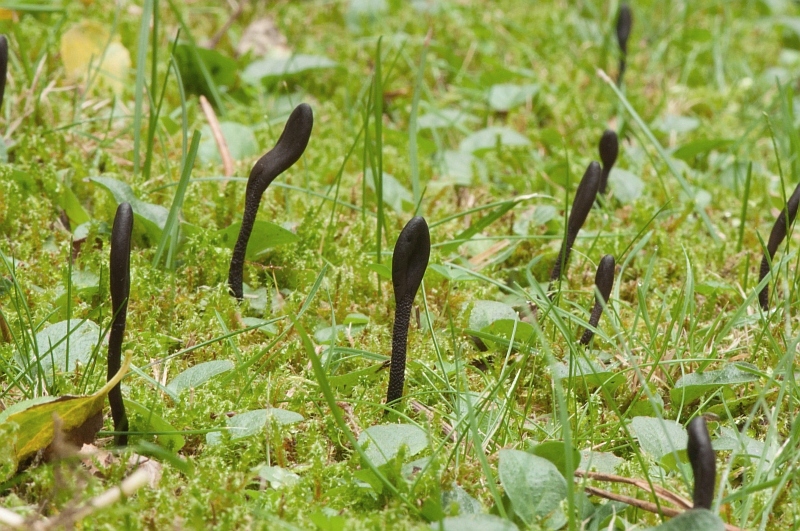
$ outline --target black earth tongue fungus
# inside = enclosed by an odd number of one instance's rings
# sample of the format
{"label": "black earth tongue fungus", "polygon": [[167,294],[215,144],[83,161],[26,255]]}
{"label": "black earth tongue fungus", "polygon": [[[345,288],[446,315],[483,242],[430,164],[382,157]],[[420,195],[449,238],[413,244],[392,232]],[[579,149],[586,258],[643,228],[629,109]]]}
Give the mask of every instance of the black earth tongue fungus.
{"label": "black earth tongue fungus", "polygon": [[632,13],[630,7],[627,3],[622,3],[619,8],[616,28],[617,38],[620,50],[619,71],[617,81],[617,86],[621,85],[627,62],[627,44],[630,34],[632,26]]}
{"label": "black earth tongue fungus", "polygon": [[581,180],[575,195],[568,221],[566,238],[563,242],[557,259],[550,276],[550,287],[548,291],[552,291],[553,284],[561,278],[562,268],[566,269],[573,244],[596,199],[602,174],[599,163],[593,161],[589,165]]}
{"label": "black earth tongue fungus", "polygon": [[617,134],[611,130],[605,130],[599,143],[599,152],[602,163],[602,175],[599,188],[599,194],[606,194],[607,190],[607,185],[609,174],[617,159],[618,155],[619,147]]}
{"label": "black earth tongue fungus", "polygon": [[[112,303],[113,317],[108,344],[108,366],[107,379],[111,380],[121,368],[121,349],[126,324],[127,310],[130,288],[130,252],[133,221],[133,212],[129,203],[123,202],[118,206],[113,225],[111,236],[110,263],[110,288]],[[116,384],[110,391],[108,395],[115,431],[125,433],[128,429],[128,422],[122,398],[120,384]],[[126,434],[117,434],[115,438],[115,445],[126,446],[128,438]]]}
{"label": "black earth tongue fungus", "polygon": [[262,195],[275,178],[294,164],[306,149],[313,126],[313,112],[308,104],[302,103],[293,110],[275,147],[259,159],[251,170],[246,187],[245,206],[240,232],[233,251],[230,265],[228,283],[231,293],[240,301],[243,297],[243,270],[247,246],[256,218]]}
{"label": "black earth tongue fungus", "polygon": [[8,43],[5,35],[0,35],[0,107],[2,107],[3,100],[6,82],[8,57]]}
{"label": "black earth tongue fungus", "polygon": [[595,279],[595,284],[599,296],[596,295],[596,299],[590,316],[589,323],[590,327],[585,330],[580,340],[580,344],[584,345],[588,345],[594,334],[592,328],[596,328],[598,324],[603,311],[603,305],[608,302],[613,285],[615,269],[615,260],[612,255],[608,254],[603,256],[598,266]]}
{"label": "black earth tongue fungus", "polygon": [[403,396],[405,373],[408,330],[413,302],[427,267],[430,255],[430,236],[428,226],[424,218],[416,216],[409,221],[400,233],[394,249],[392,261],[392,278],[396,307],[392,339],[392,349],[389,382],[386,403],[391,405]]}
{"label": "black earth tongue fungus", "polygon": [[[770,264],[778,248],[781,244],[786,236],[788,228],[792,225],[796,217],[800,200],[800,185],[799,183],[788,200],[786,206],[781,212],[777,218],[771,232],[767,245],[767,252],[762,259],[760,268],[759,283],[770,271]],[[763,311],[769,311],[769,283],[759,292],[759,299],[760,305]]]}
{"label": "black earth tongue fungus", "polygon": [[705,417],[699,416],[691,420],[687,428],[688,434],[688,440],[687,451],[694,475],[694,481],[693,504],[695,509],[710,509],[712,504],[716,479],[716,467],[715,456],[707,429]]}

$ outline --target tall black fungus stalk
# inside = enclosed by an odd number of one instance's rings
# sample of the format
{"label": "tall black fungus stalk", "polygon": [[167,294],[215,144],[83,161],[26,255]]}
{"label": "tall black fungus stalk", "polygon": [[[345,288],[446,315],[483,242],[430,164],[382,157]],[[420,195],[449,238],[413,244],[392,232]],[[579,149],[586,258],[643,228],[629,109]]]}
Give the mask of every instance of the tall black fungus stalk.
{"label": "tall black fungus stalk", "polygon": [[590,342],[594,334],[593,328],[596,328],[598,324],[603,311],[604,304],[608,302],[613,285],[615,269],[615,260],[612,255],[608,254],[603,256],[598,266],[595,279],[595,284],[598,293],[590,316],[589,323],[590,327],[585,330],[580,340],[581,344],[586,345]]}
{"label": "tall black fungus stalk", "polygon": [[627,44],[632,26],[632,13],[630,7],[626,2],[620,5],[617,21],[616,30],[620,53],[619,68],[617,82],[617,86],[621,85],[627,62]]}
{"label": "tall black fungus stalk", "polygon": [[599,188],[599,193],[604,194],[607,192],[607,183],[610,172],[615,163],[618,156],[619,147],[617,134],[611,130],[605,130],[599,143],[599,153],[602,163],[602,175]]}
{"label": "tall black fungus stalk", "polygon": [[[760,270],[759,283],[770,271],[770,264],[778,248],[781,244],[785,237],[788,229],[795,220],[800,202],[800,183],[798,185],[788,200],[786,206],[781,212],[777,218],[771,232],[767,245],[767,252],[763,257],[761,263]],[[769,283],[759,292],[759,300],[761,308],[765,311],[769,311]]]}
{"label": "tall black fungus stalk", "polygon": [[240,232],[233,251],[230,265],[228,283],[231,293],[238,299],[243,299],[243,270],[247,246],[256,218],[262,195],[275,178],[294,164],[306,149],[313,126],[313,113],[310,106],[304,103],[297,106],[291,114],[275,147],[259,159],[251,170],[246,187],[245,207]]}
{"label": "tall black fungus stalk", "polygon": [[[119,371],[121,363],[121,349],[126,323],[128,301],[130,289],[130,250],[133,221],[133,213],[129,203],[125,202],[119,205],[114,220],[111,237],[110,264],[110,289],[112,301],[113,319],[109,336],[108,349],[108,366],[107,379],[110,380]],[[108,395],[115,431],[124,432],[128,430],[128,424],[119,383],[110,390]],[[127,445],[127,434],[117,434],[115,438],[115,444],[122,446]]]}
{"label": "tall black fungus stalk", "polygon": [[392,340],[391,365],[386,403],[390,404],[400,399],[403,395],[406,359],[408,330],[413,302],[428,264],[430,253],[430,238],[428,226],[424,218],[416,216],[409,221],[401,232],[395,246],[392,261],[392,279],[395,296],[396,309]]}
{"label": "tall black fungus stalk", "polygon": [[567,266],[572,246],[596,199],[602,174],[600,166],[597,161],[591,162],[582,178],[575,195],[568,221],[566,238],[563,242],[556,262],[551,273],[550,279],[551,283],[558,281],[561,277],[562,271]]}
{"label": "tall black fungus stalk", "polygon": [[8,43],[5,35],[0,35],[0,107],[2,107],[3,100],[6,82],[8,57]]}
{"label": "tall black fungus stalk", "polygon": [[687,428],[688,434],[688,441],[687,452],[693,470],[694,478],[693,504],[695,509],[701,508],[710,510],[713,499],[716,477],[716,469],[715,456],[708,433],[704,417],[698,416],[691,420]]}

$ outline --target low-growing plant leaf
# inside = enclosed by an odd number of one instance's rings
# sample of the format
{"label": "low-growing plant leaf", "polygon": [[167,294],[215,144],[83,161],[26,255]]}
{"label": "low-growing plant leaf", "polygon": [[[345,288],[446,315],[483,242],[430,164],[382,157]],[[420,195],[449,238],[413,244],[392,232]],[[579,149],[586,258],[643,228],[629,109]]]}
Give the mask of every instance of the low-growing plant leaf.
{"label": "low-growing plant leaf", "polygon": [[[254,260],[261,254],[270,249],[278,246],[296,242],[300,239],[296,234],[274,223],[262,220],[256,220],[254,226],[253,231],[248,241],[245,257],[249,260]],[[241,226],[241,221],[236,221],[227,228],[217,232],[225,246],[232,249],[236,242]]]}
{"label": "low-growing plant leaf", "polygon": [[705,509],[692,509],[655,527],[648,528],[648,531],[724,531],[726,528],[724,523],[717,515],[710,511]]}
{"label": "low-growing plant leaf", "polygon": [[609,174],[609,186],[613,191],[614,197],[622,203],[630,203],[641,197],[645,186],[644,182],[636,175],[627,170],[614,167]]}
{"label": "low-growing plant leaf", "polygon": [[452,490],[442,492],[442,506],[446,513],[450,513],[450,509],[453,503],[458,506],[458,514],[462,516],[467,515],[474,515],[483,513],[483,508],[480,502],[469,494],[461,487],[454,483]]}
{"label": "low-growing plant leaf", "polygon": [[140,221],[145,228],[148,235],[153,241],[158,241],[168,218],[169,212],[165,207],[145,202],[138,199],[129,185],[116,179],[108,177],[91,177],[90,180],[100,185],[110,192],[118,203],[128,202],[130,205],[138,221]]}
{"label": "low-growing plant leaf", "polygon": [[502,112],[507,112],[513,108],[523,104],[537,94],[539,90],[538,85],[532,84],[519,85],[513,84],[496,84],[490,87],[487,98],[489,106],[493,111]]}
{"label": "low-growing plant leaf", "polygon": [[475,116],[467,112],[460,109],[449,109],[434,110],[420,116],[417,121],[417,126],[419,130],[431,128],[429,129],[447,128],[457,126],[465,126],[471,124],[478,123],[479,119]]}
{"label": "low-growing plant leaf", "polygon": [[705,154],[713,150],[719,150],[732,144],[734,140],[726,139],[703,139],[687,143],[676,149],[672,154],[674,157],[688,162],[697,156],[703,154]]}
{"label": "low-growing plant leaf", "polygon": [[[143,419],[147,424],[142,431],[150,431],[155,432],[155,436],[158,444],[174,452],[179,451],[185,444],[185,439],[173,425],[144,405],[132,400],[127,399],[123,399],[124,404],[129,416],[132,412]],[[136,423],[132,422],[129,424],[133,425]]]}
{"label": "low-growing plant leaf", "polygon": [[[72,319],[59,322],[49,326],[36,334],[36,341],[38,348],[38,357],[42,370],[42,375],[48,384],[52,384],[53,370],[57,373],[74,371],[79,363],[85,367],[90,362],[93,350],[101,339],[99,326],[92,321]],[[35,359],[30,359],[28,369],[34,372],[38,369]]]}
{"label": "low-growing plant leaf", "polygon": [[[396,212],[400,213],[411,210],[414,205],[413,196],[411,192],[392,175],[384,172],[382,188],[383,192],[383,202]],[[371,190],[375,193],[375,182],[371,172],[369,169],[365,175],[366,183]]]}
{"label": "low-growing plant leaf", "polygon": [[668,114],[658,119],[652,123],[651,127],[664,133],[669,133],[673,132],[678,133],[686,133],[698,128],[700,124],[700,122],[697,118]]}
{"label": "low-growing plant leaf", "polygon": [[756,370],[755,366],[745,363],[733,363],[725,365],[722,369],[691,373],[687,374],[679,379],[670,392],[671,399],[674,404],[689,403],[710,392],[723,388],[728,388],[758,380],[752,371],[743,370],[743,366]]}
{"label": "low-growing plant leaf", "polygon": [[506,494],[510,500],[515,513],[530,527],[543,526],[547,529],[560,529],[568,519],[561,508],[561,502],[567,497],[567,487],[565,479],[554,465],[546,459],[519,450],[500,450],[498,470],[501,482]]}
{"label": "low-growing plant leaf", "polygon": [[263,319],[252,317],[243,317],[242,321],[247,327],[258,326],[257,330],[269,336],[273,336],[277,334],[278,330],[274,323]]}
{"label": "low-growing plant leaf", "polygon": [[[305,418],[301,415],[294,412],[277,408],[268,408],[249,411],[232,416],[227,419],[227,426],[229,429],[231,439],[234,440],[246,437],[260,433],[272,418],[280,425],[286,425],[301,422]],[[218,433],[209,433],[207,439],[208,444],[217,444],[222,441]]]}
{"label": "low-growing plant leaf", "polygon": [[519,320],[516,311],[510,306],[504,303],[488,300],[479,300],[474,302],[472,308],[469,319],[469,328],[473,330],[482,330],[496,321],[503,319]]}
{"label": "low-growing plant leaf", "polygon": [[[238,162],[259,155],[259,146],[251,127],[238,123],[224,121],[219,124],[220,130],[227,145],[230,154],[233,160]],[[201,131],[201,141],[198,150],[197,156],[202,163],[221,163],[222,159],[216,142],[209,126],[205,124]]]}
{"label": "low-growing plant leaf", "polygon": [[214,102],[211,91],[198,60],[202,61],[213,83],[218,86],[232,86],[235,82],[238,69],[236,61],[215,50],[199,47],[195,47],[187,43],[176,45],[174,55],[179,68],[183,85],[186,91],[195,94],[204,95]]}
{"label": "low-growing plant leaf", "polygon": [[675,467],[674,452],[686,451],[688,438],[683,426],[673,420],[639,416],[633,418],[631,424],[631,430],[638,440],[643,450],[669,467]]}
{"label": "low-growing plant leaf", "polygon": [[387,424],[372,426],[363,431],[358,438],[358,442],[371,462],[376,466],[380,466],[395,458],[404,445],[407,449],[405,455],[411,457],[418,454],[428,446],[428,440],[426,432],[417,426],[409,424]]}
{"label": "low-growing plant leaf", "polygon": [[[554,465],[562,475],[566,477],[566,457],[565,446],[563,442],[555,441],[546,441],[526,449],[531,454],[546,459]],[[581,459],[581,454],[578,450],[573,448],[572,450],[572,463],[579,463]]]}
{"label": "low-growing plant leaf", "polygon": [[496,516],[488,514],[469,514],[446,518],[439,522],[432,522],[430,526],[433,530],[456,531],[517,531],[518,527],[514,523]]}
{"label": "low-growing plant leaf", "polygon": [[[7,415],[0,425],[0,432],[14,437],[3,441],[3,446],[13,449],[13,467],[0,461],[0,468],[8,474],[13,473],[19,461],[39,450],[46,448],[53,440],[55,432],[55,424],[54,417],[58,417],[61,423],[61,430],[66,433],[81,428],[89,420],[101,413],[108,393],[124,376],[128,371],[132,354],[129,352],[116,375],[94,394],[85,396],[62,396],[45,402],[41,402]],[[0,477],[4,481],[9,475]],[[8,427],[16,424],[16,428]]]}
{"label": "low-growing plant leaf", "polygon": [[284,468],[277,466],[262,466],[257,473],[259,477],[269,482],[271,488],[276,489],[286,486],[292,486],[300,480],[300,476]]}
{"label": "low-growing plant leaf", "polygon": [[[613,391],[617,387],[625,381],[625,376],[617,371],[605,368],[600,363],[582,358],[576,358],[573,362],[573,382],[578,382],[579,386],[586,386],[591,389],[605,386],[609,391]],[[554,376],[558,379],[567,379],[569,376],[569,365],[562,363],[557,363],[555,366]]]}
{"label": "low-growing plant leaf", "polygon": [[494,149],[498,145],[509,147],[526,147],[530,145],[530,140],[518,132],[507,127],[493,126],[478,131],[470,135],[461,141],[459,151],[471,153],[478,153],[482,151]]}
{"label": "low-growing plant leaf", "polygon": [[[535,333],[534,327],[529,323],[521,321],[518,319],[498,319],[482,329],[481,332],[488,334],[507,341],[509,343],[513,342],[518,346],[522,344],[530,343]],[[507,345],[501,348],[508,348]]]}
{"label": "low-growing plant leaf", "polygon": [[617,467],[626,461],[610,452],[599,452],[591,450],[584,450],[580,452],[581,456],[579,469],[584,470],[610,474],[616,473]]}
{"label": "low-growing plant leaf", "polygon": [[263,80],[268,78],[288,76],[311,70],[331,68],[337,66],[337,63],[324,56],[301,54],[296,54],[290,57],[275,57],[267,58],[255,61],[247,66],[242,74],[242,78],[247,82],[253,84],[258,84]]}
{"label": "low-growing plant leaf", "polygon": [[212,360],[188,368],[176,376],[167,386],[171,390],[175,393],[178,394],[187,389],[196,388],[218,375],[234,369],[234,363],[229,360]]}

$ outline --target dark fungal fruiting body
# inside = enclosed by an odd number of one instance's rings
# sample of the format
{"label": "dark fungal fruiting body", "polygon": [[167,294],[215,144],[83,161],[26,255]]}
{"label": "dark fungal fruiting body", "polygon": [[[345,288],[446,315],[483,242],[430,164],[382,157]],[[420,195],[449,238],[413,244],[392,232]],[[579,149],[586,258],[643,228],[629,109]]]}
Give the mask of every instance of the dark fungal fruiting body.
{"label": "dark fungal fruiting body", "polygon": [[566,237],[562,244],[558,257],[550,276],[551,283],[561,279],[562,269],[566,269],[573,244],[596,199],[602,174],[600,165],[594,160],[589,165],[581,180],[576,193],[568,220]]}
{"label": "dark fungal fruiting body", "polygon": [[6,82],[8,58],[8,43],[5,35],[0,35],[0,107],[2,107]]}
{"label": "dark fungal fruiting body", "polygon": [[700,416],[691,420],[687,428],[688,434],[688,440],[687,451],[694,475],[694,483],[693,502],[694,508],[710,509],[713,500],[716,477],[716,467],[715,456],[707,429],[705,418]]}
{"label": "dark fungal fruiting body", "polygon": [[241,228],[232,254],[229,272],[228,284],[231,292],[237,299],[243,299],[243,270],[247,246],[256,218],[262,195],[275,178],[294,164],[306,149],[313,126],[313,113],[310,106],[304,103],[299,105],[293,110],[275,147],[259,159],[251,170],[246,187],[245,205]]}
{"label": "dark fungal fruiting body", "polygon": [[[112,301],[113,319],[109,336],[108,349],[108,366],[107,379],[111,380],[119,370],[121,363],[121,348],[126,324],[127,310],[130,288],[130,251],[133,220],[133,214],[130,204],[124,202],[119,205],[114,220],[111,236],[110,265],[110,289]],[[128,423],[122,398],[120,384],[116,384],[110,391],[108,395],[115,431],[124,432],[128,430]],[[127,434],[117,434],[115,438],[115,444],[123,446],[127,444]]]}
{"label": "dark fungal fruiting body", "polygon": [[607,185],[609,174],[617,159],[618,155],[619,147],[617,134],[611,130],[605,130],[599,143],[599,153],[602,164],[602,174],[599,189],[599,193],[604,194],[607,192]]}
{"label": "dark fungal fruiting body", "polygon": [[394,249],[392,261],[392,278],[396,307],[392,341],[392,349],[389,382],[386,403],[390,404],[400,399],[403,395],[405,372],[408,330],[413,302],[427,267],[430,255],[430,238],[428,226],[424,218],[416,216],[409,221],[400,233]]}
{"label": "dark fungal fruiting body", "polygon": [[580,340],[581,344],[586,345],[590,342],[594,334],[592,328],[596,328],[598,324],[603,311],[604,304],[608,302],[613,285],[615,266],[615,260],[612,255],[608,254],[603,256],[598,266],[595,279],[595,284],[598,293],[590,316],[589,323],[590,327],[585,330]]}
{"label": "dark fungal fruiting body", "polygon": [[619,68],[617,81],[617,85],[621,85],[627,62],[627,44],[630,34],[632,26],[632,13],[630,7],[626,2],[620,5],[617,21],[616,30],[617,38],[620,50]]}
{"label": "dark fungal fruiting body", "polygon": [[[781,212],[773,225],[767,245],[767,253],[763,256],[760,267],[759,283],[770,271],[770,263],[782,242],[786,236],[788,229],[793,223],[796,217],[800,203],[800,185],[799,183],[788,200],[786,206]],[[769,311],[769,285],[767,284],[759,294],[759,302],[762,310]]]}

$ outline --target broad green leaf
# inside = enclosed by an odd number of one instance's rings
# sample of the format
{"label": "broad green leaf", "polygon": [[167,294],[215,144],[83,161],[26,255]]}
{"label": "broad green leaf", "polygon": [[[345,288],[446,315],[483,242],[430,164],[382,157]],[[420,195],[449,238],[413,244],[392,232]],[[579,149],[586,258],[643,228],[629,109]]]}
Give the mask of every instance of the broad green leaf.
{"label": "broad green leaf", "polygon": [[464,126],[480,122],[477,117],[467,112],[460,109],[443,109],[431,111],[419,117],[417,121],[417,126],[419,130],[426,129],[432,129],[447,128],[457,126]]}
{"label": "broad green leaf", "polygon": [[446,518],[439,522],[432,522],[430,525],[431,529],[437,530],[442,529],[445,531],[517,531],[518,527],[514,523],[496,516],[488,514],[469,514]]}
{"label": "broad green leaf", "polygon": [[457,185],[464,186],[469,186],[472,182],[474,165],[484,164],[472,154],[453,150],[446,150],[443,155],[440,162],[439,169],[441,177]]}
{"label": "broad green leaf", "polygon": [[510,306],[504,303],[488,300],[476,300],[473,304],[469,319],[469,328],[473,330],[482,330],[496,321],[503,319],[518,320],[517,312]]}
{"label": "broad green leaf", "polygon": [[670,393],[671,400],[674,404],[689,403],[706,394],[722,388],[729,389],[735,386],[742,385],[758,379],[752,372],[741,369],[745,367],[756,369],[753,365],[745,363],[733,363],[725,365],[722,369],[687,374],[679,379]]}
{"label": "broad green leaf", "polygon": [[442,506],[446,513],[450,513],[451,506],[454,504],[458,506],[458,514],[463,516],[466,515],[479,514],[483,512],[483,508],[480,502],[471,496],[462,488],[454,482],[452,490],[442,492]]}
{"label": "broad green leaf", "polygon": [[367,265],[367,268],[376,273],[382,278],[387,280],[391,280],[391,268],[385,264],[372,263]]}
{"label": "broad green leaf", "polygon": [[200,65],[197,60],[202,61],[213,83],[218,86],[231,86],[235,84],[238,67],[236,61],[215,50],[199,47],[193,47],[190,43],[178,44],[174,54],[185,90],[191,93],[210,97],[211,90],[207,81],[204,76]]}
{"label": "broad green leaf", "polygon": [[419,427],[409,424],[387,424],[372,426],[361,432],[358,438],[358,443],[364,450],[367,456],[375,466],[380,466],[393,459],[397,456],[403,446],[407,448],[405,456],[410,457],[419,453],[428,446],[428,439],[426,433]]}
{"label": "broad green leaf", "polygon": [[365,325],[369,323],[369,316],[358,312],[354,312],[347,315],[343,321],[343,325],[352,325],[356,326],[361,325]]}
{"label": "broad green leaf", "polygon": [[608,178],[609,188],[612,192],[615,198],[622,203],[630,203],[641,197],[645,186],[644,182],[636,175],[626,170],[619,168],[612,168]]}
{"label": "broad green leaf", "polygon": [[[265,252],[269,249],[282,245],[296,242],[299,238],[297,235],[279,225],[266,221],[260,220],[256,220],[246,251],[246,259],[251,260],[257,259],[259,255]],[[224,245],[232,249],[234,246],[241,228],[241,221],[236,221],[227,228],[217,232],[221,238]]]}
{"label": "broad green leaf", "polygon": [[690,142],[683,145],[674,151],[672,155],[677,158],[685,161],[689,161],[699,155],[708,153],[713,150],[719,150],[732,144],[734,140],[726,139],[704,139]]}
{"label": "broad green leaf", "polygon": [[263,479],[269,482],[271,488],[275,489],[296,484],[300,480],[300,476],[284,468],[277,466],[268,466],[264,465],[258,471],[258,476]]}
{"label": "broad green leaf", "polygon": [[599,452],[591,450],[584,450],[580,452],[581,458],[579,468],[583,470],[592,471],[611,474],[616,473],[617,467],[625,461],[610,452]]}
{"label": "broad green leaf", "polygon": [[470,135],[461,141],[458,151],[473,153],[493,149],[498,145],[510,147],[526,147],[530,145],[529,139],[511,128],[495,126],[480,130]]}
{"label": "broad green leaf", "polygon": [[253,84],[258,84],[263,79],[275,77],[283,77],[300,73],[311,70],[331,68],[337,66],[337,63],[323,56],[301,54],[297,54],[290,57],[275,57],[267,58],[255,61],[247,66],[242,74],[242,78],[247,82]]}
{"label": "broad green leaf", "polygon": [[520,345],[530,343],[535,333],[535,329],[531,324],[521,321],[517,318],[512,319],[498,319],[482,329],[481,332],[494,336],[500,339],[506,340],[506,343],[502,343],[499,348],[503,349],[507,349],[507,345],[513,341],[517,349]]}
{"label": "broad green leaf", "polygon": [[692,509],[655,527],[648,528],[648,531],[725,531],[725,524],[717,515],[706,509]]}
{"label": "broad green leaf", "polygon": [[138,221],[144,226],[148,236],[151,240],[157,242],[160,238],[169,214],[169,210],[161,206],[145,202],[138,199],[129,185],[113,178],[105,177],[91,177],[90,180],[100,185],[110,192],[118,204],[124,202],[128,202],[131,206],[134,213]]}
{"label": "broad green leaf", "polygon": [[234,363],[229,360],[213,360],[196,365],[188,368],[176,376],[167,386],[171,390],[176,394],[180,394],[184,390],[192,388],[196,388],[218,375],[231,370],[234,368]]}
{"label": "broad green leaf", "polygon": [[[53,440],[55,431],[54,416],[58,417],[61,423],[61,431],[68,432],[80,428],[91,418],[101,413],[108,393],[122,379],[129,369],[132,353],[128,352],[118,373],[96,393],[86,396],[63,396],[43,403],[39,403],[8,415],[0,425],[0,433],[12,434],[13,439],[4,439],[3,445],[13,449],[14,470],[17,463],[26,457],[48,446]],[[5,466],[0,460],[0,464],[7,473]],[[16,424],[17,428],[11,428],[7,426]]]}
{"label": "broad green leaf", "polygon": [[[554,465],[562,475],[566,477],[566,448],[564,442],[554,441],[547,441],[531,447],[525,451],[534,455],[546,459]],[[581,455],[579,450],[572,448],[572,467],[577,468],[581,459]]]}
{"label": "broad green leaf", "polygon": [[[573,363],[573,381],[592,389],[605,386],[608,390],[612,391],[626,380],[624,375],[616,371],[607,369],[599,363],[583,358],[576,358]],[[555,370],[555,377],[562,380],[569,378],[569,365],[562,363],[556,363]]]}
{"label": "broad green leaf", "polygon": [[442,264],[429,264],[428,269],[451,281],[464,281],[477,280],[477,277],[464,270],[453,267],[447,263]]}
{"label": "broad green leaf", "polygon": [[[383,202],[396,212],[401,213],[411,209],[414,205],[413,196],[411,192],[404,186],[392,175],[384,172],[382,181]],[[369,188],[374,192],[376,191],[375,184],[371,171],[369,169],[365,175],[366,182]]]}
{"label": "broad green leaf", "polygon": [[257,330],[269,336],[275,336],[278,332],[278,330],[274,323],[263,319],[252,317],[243,317],[242,321],[247,327],[258,326]]}
{"label": "broad green leaf", "polygon": [[171,451],[176,452],[180,450],[185,444],[185,439],[173,425],[144,405],[132,400],[124,399],[124,404],[129,414],[134,413],[140,417],[147,423],[144,429],[154,432],[156,439],[160,445]]}
{"label": "broad green leaf", "polygon": [[[252,129],[248,126],[233,122],[220,122],[220,130],[226,142],[230,154],[233,160],[240,161],[259,155],[259,147]],[[222,163],[218,147],[209,125],[204,125],[201,131],[201,141],[198,149],[197,156],[202,163]]]}
{"label": "broad green leaf", "polygon": [[688,438],[685,429],[678,423],[672,420],[638,416],[633,418],[631,424],[631,430],[638,440],[643,450],[659,461],[671,467],[675,465],[673,452],[678,452],[686,450]]}
{"label": "broad green leaf", "polygon": [[493,111],[502,112],[507,112],[513,108],[523,104],[537,94],[539,90],[538,85],[532,84],[519,85],[513,84],[496,84],[490,87],[487,99],[490,107]]}
{"label": "broad green leaf", "polygon": [[[286,425],[300,422],[304,419],[302,415],[294,412],[277,408],[268,408],[253,410],[235,415],[227,419],[227,426],[232,440],[243,438],[260,433],[265,427],[270,420],[274,418],[279,425]],[[209,433],[207,439],[208,444],[217,444],[222,441],[218,433]]]}
{"label": "broad green leaf", "polygon": [[381,370],[384,366],[384,363],[378,363],[365,368],[354,371],[348,373],[330,377],[329,380],[330,387],[352,387],[358,384],[363,379],[371,380],[384,374]]}
{"label": "broad green leaf", "polygon": [[327,507],[326,507],[321,510],[309,514],[308,517],[316,527],[316,531],[345,531],[347,520],[344,516],[339,515],[337,511]]}
{"label": "broad green leaf", "polygon": [[[71,319],[51,325],[36,334],[36,341],[38,349],[38,358],[42,371],[42,375],[48,384],[52,383],[53,373],[70,372],[74,371],[79,364],[85,367],[90,362],[93,350],[101,339],[100,327],[90,320]],[[35,359],[29,359],[30,370],[34,371],[38,370]],[[16,358],[22,359],[20,355]]]}
{"label": "broad green leaf", "polygon": [[561,502],[566,498],[567,492],[566,482],[556,466],[546,459],[519,450],[500,450],[498,470],[502,486],[510,500],[515,513],[530,527],[543,526],[547,529],[560,529],[568,520],[561,507]]}
{"label": "broad green leaf", "polygon": [[669,133],[673,132],[678,133],[684,133],[689,132],[699,127],[700,123],[697,118],[689,117],[668,114],[654,121],[651,127],[664,133]]}

